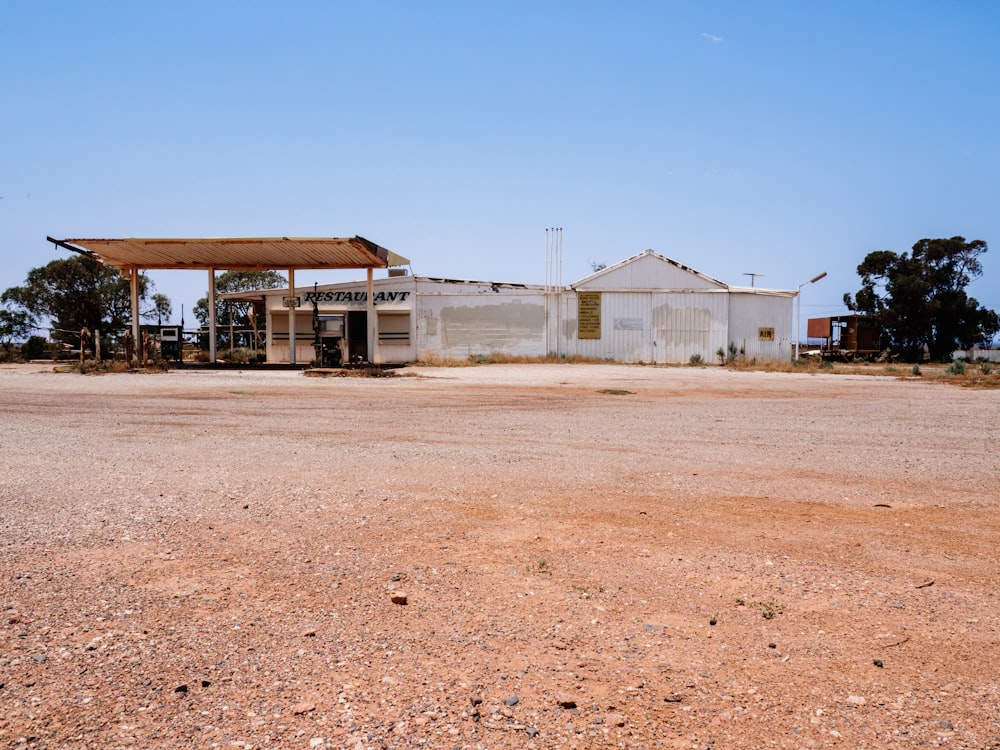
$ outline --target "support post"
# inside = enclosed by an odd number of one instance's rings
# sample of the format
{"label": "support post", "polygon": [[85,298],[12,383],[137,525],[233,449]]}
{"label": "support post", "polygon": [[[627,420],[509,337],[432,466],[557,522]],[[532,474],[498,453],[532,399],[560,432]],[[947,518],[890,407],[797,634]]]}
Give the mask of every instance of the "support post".
{"label": "support post", "polygon": [[376,321],[373,290],[373,269],[368,266],[367,271],[367,340],[368,362],[374,364],[376,359],[375,355],[376,329]]}
{"label": "support post", "polygon": [[139,358],[139,351],[138,346],[140,339],[139,298],[139,268],[132,268],[130,271],[130,286],[132,329],[132,335],[135,346],[133,350],[136,362]]}
{"label": "support post", "polygon": [[217,300],[215,272],[214,267],[209,270],[208,308],[209,314],[209,362],[213,364],[217,362],[217,342],[216,337],[217,329],[216,310]]}
{"label": "support post", "polygon": [[294,305],[295,288],[294,273],[294,269],[289,269],[289,288],[288,295],[291,301],[288,311],[289,341],[289,363],[293,365],[296,364],[296,308]]}

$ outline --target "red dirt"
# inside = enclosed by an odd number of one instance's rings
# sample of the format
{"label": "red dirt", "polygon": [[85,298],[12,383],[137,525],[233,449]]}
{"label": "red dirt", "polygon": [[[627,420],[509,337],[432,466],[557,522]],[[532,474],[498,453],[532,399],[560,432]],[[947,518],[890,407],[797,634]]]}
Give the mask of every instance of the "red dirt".
{"label": "red dirt", "polygon": [[1000,393],[894,379],[729,372],[717,369],[522,365],[406,370],[419,376],[372,380],[303,378],[300,373],[234,372],[84,377],[25,366],[0,368],[4,477],[0,482],[0,683],[0,744],[12,747],[495,748],[1000,747],[997,563]]}

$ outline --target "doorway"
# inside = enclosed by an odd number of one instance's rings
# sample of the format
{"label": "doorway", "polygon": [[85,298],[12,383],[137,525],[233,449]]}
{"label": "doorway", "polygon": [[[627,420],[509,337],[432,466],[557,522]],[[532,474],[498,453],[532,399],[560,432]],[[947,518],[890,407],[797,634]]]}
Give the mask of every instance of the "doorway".
{"label": "doorway", "polygon": [[346,315],[347,319],[347,340],[349,363],[369,362],[367,323],[367,310],[361,311],[348,311]]}

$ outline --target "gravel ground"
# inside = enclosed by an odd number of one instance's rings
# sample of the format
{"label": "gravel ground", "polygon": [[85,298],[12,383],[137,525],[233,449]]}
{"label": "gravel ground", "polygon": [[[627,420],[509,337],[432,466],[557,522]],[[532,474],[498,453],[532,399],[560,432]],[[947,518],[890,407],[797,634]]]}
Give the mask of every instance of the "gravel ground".
{"label": "gravel ground", "polygon": [[0,546],[0,745],[37,748],[827,748],[1000,748],[998,578],[1000,393],[902,379],[601,365],[513,365],[450,369],[406,368],[395,379],[309,378],[298,372],[213,371],[81,376],[26,364],[0,367]]}

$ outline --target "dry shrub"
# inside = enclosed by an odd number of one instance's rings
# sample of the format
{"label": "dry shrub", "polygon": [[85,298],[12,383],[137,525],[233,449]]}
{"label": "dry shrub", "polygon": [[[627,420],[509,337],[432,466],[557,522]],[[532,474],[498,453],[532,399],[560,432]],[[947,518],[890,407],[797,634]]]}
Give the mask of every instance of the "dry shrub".
{"label": "dry shrub", "polygon": [[529,364],[534,363],[557,364],[608,364],[610,360],[592,357],[587,357],[579,355],[562,355],[550,354],[538,356],[511,355],[498,352],[486,356],[486,362],[493,364]]}
{"label": "dry shrub", "polygon": [[832,372],[831,368],[825,365],[819,358],[810,357],[808,358],[800,358],[797,362],[793,360],[765,360],[761,361],[751,358],[737,358],[725,363],[725,368],[744,371],[817,373],[822,372]]}
{"label": "dry shrub", "polygon": [[163,360],[150,360],[138,369],[129,361],[122,359],[109,359],[100,361],[89,359],[83,362],[61,368],[57,371],[65,372],[74,371],[84,374],[92,375],[117,374],[136,371],[147,372],[166,372],[169,368],[167,363]]}
{"label": "dry shrub", "polygon": [[415,364],[428,367],[467,367],[479,364],[470,358],[461,359],[453,357],[444,357],[433,351],[429,351],[424,354]]}
{"label": "dry shrub", "polygon": [[932,378],[934,382],[938,382],[978,389],[1000,389],[1000,374],[993,368],[967,367],[963,370],[944,368]]}
{"label": "dry shrub", "polygon": [[334,369],[330,368],[304,370],[303,374],[308,377],[362,378],[389,378],[396,377],[395,370],[374,366],[363,366],[361,367],[355,367]]}
{"label": "dry shrub", "polygon": [[478,354],[470,355],[466,358],[443,357],[434,352],[430,352],[421,357],[415,364],[420,366],[439,367],[467,367],[486,364],[619,364],[610,360],[576,355],[560,355],[552,354],[536,356],[507,354],[500,352],[492,352],[488,354]]}

